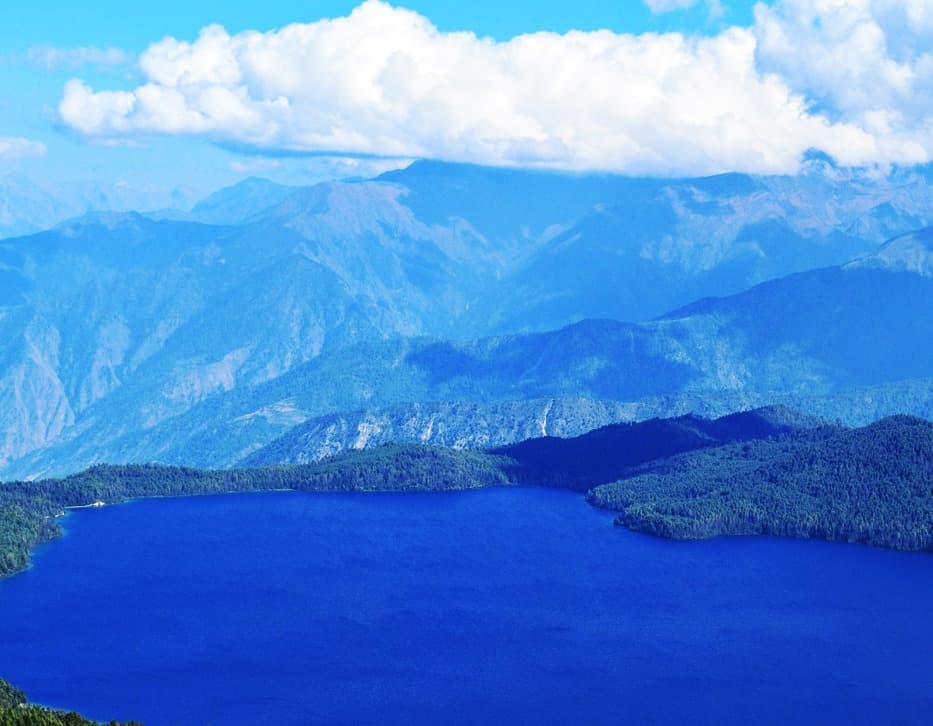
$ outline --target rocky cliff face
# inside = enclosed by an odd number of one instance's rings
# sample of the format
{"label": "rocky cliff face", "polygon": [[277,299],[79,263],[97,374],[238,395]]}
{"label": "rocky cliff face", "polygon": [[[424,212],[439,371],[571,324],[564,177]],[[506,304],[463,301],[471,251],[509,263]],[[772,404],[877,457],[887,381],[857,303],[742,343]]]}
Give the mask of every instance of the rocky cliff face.
{"label": "rocky cliff face", "polygon": [[581,399],[564,399],[558,398],[485,404],[477,403],[443,403],[417,402],[388,408],[345,413],[313,418],[297,426],[242,461],[243,465],[254,466],[277,463],[310,463],[346,450],[359,449],[390,442],[422,443],[459,449],[495,446],[543,436],[574,436],[610,423],[643,418],[648,407],[644,405]]}

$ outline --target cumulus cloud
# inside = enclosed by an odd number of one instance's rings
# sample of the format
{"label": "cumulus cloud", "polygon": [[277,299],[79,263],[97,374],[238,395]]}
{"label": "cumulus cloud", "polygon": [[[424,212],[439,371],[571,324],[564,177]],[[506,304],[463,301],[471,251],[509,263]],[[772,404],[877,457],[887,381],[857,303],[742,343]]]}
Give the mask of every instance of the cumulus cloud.
{"label": "cumulus cloud", "polygon": [[[807,148],[820,148],[845,165],[927,161],[933,148],[923,100],[908,101],[909,90],[921,87],[932,63],[920,42],[895,57],[869,32],[850,50],[847,38],[823,37],[819,33],[843,33],[851,25],[827,23],[853,6],[870,20],[882,5],[906,35],[927,33],[931,23],[928,0],[788,0],[774,7],[758,6],[754,28],[728,28],[715,37],[692,37],[676,33],[635,35],[607,31],[528,34],[501,43],[466,32],[441,32],[424,16],[374,0],[367,0],[347,17],[290,26],[266,33],[251,31],[230,35],[221,26],[208,26],[193,43],[169,37],[150,46],[138,61],[146,82],[130,90],[95,90],[79,78],[68,82],[58,111],[66,124],[92,138],[131,138],[153,134],[195,135],[268,153],[285,151],[394,157],[426,157],[491,164],[662,174],[700,174],[732,169],[756,172],[793,172]],[[807,82],[809,65],[829,62],[817,48],[839,49],[839,58],[871,48],[874,60],[891,61],[891,67],[850,69],[861,90],[834,90],[831,72],[822,68]],[[804,59],[793,61],[793,33],[806,30]]]}
{"label": "cumulus cloud", "polygon": [[130,60],[129,56],[123,51],[113,47],[103,49],[94,47],[60,48],[45,46],[30,48],[27,53],[28,60],[49,70],[64,68],[75,69],[88,66],[103,68],[111,68],[128,64]]}
{"label": "cumulus cloud", "polygon": [[44,144],[21,137],[10,137],[0,136],[0,161],[6,161],[30,157],[39,157],[44,156],[46,152],[46,148]]}
{"label": "cumulus cloud", "polygon": [[884,145],[896,138],[902,142],[914,141],[917,157],[928,157],[933,143],[933,3],[928,0],[781,0],[773,8],[760,3],[755,10],[758,66],[764,71],[777,74],[795,91],[813,100],[826,115],[836,120],[857,124],[866,129]]}

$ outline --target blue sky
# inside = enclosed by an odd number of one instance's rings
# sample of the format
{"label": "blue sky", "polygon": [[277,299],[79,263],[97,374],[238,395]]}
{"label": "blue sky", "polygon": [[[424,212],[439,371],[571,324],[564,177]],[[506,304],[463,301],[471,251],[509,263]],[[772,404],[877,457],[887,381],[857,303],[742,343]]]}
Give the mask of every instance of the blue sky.
{"label": "blue sky", "polygon": [[[0,47],[20,52],[35,46],[113,46],[140,52],[151,42],[165,35],[191,38],[206,24],[220,23],[233,33],[248,29],[269,30],[294,22],[306,22],[348,14],[358,3],[351,0],[301,0],[257,2],[231,2],[227,0],[202,0],[184,2],[180,0],[128,4],[114,0],[32,0],[4,13],[4,22],[0,29]],[[717,24],[710,24],[706,8],[700,2],[692,9],[672,13],[654,14],[639,0],[581,0],[554,2],[543,0],[476,0],[453,2],[439,2],[435,0],[409,0],[398,4],[426,15],[442,30],[469,30],[503,40],[525,32],[609,29],[635,33],[675,29],[708,32]],[[736,0],[728,3],[725,21],[741,24],[750,23],[753,1]]]}
{"label": "blue sky", "polygon": [[[18,170],[40,180],[88,179],[213,188],[253,172],[292,183],[375,171],[420,155],[454,160],[657,174],[726,170],[775,171],[788,170],[806,147],[816,145],[855,164],[923,162],[929,151],[929,109],[910,103],[903,79],[913,73],[922,88],[930,69],[917,60],[929,44],[932,12],[906,0],[900,16],[878,10],[883,0],[852,0],[858,11],[821,16],[817,0],[774,0],[755,21],[749,0],[500,1],[371,3],[370,12],[353,12],[363,0],[235,2],[212,0],[128,4],[105,0],[36,0],[5,11],[0,38],[0,171]],[[228,32],[211,46],[241,53],[246,32],[256,31],[264,51],[276,51],[284,75],[322,73],[299,86],[292,84],[276,98],[289,112],[261,94],[278,79],[248,77],[253,60],[238,55],[240,82],[212,78],[186,86],[179,68],[210,62],[198,49],[199,32],[215,23]],[[369,78],[392,103],[375,119],[371,97],[344,98],[344,90],[358,81],[351,61],[330,58],[328,68],[318,68],[333,45],[348,59],[369,40],[352,32],[366,26],[376,46],[390,44],[373,18],[399,30],[398,46],[365,60],[374,64]],[[290,24],[351,15],[349,34],[329,33],[311,43],[282,44],[275,31]],[[207,118],[200,97],[209,85],[216,99],[240,97],[244,106],[225,119]],[[465,75],[459,57],[489,69],[489,93],[541,99],[540,103],[517,99],[512,109],[484,96],[484,78]],[[918,52],[891,59],[886,48],[848,42],[872,36],[867,28]],[[559,34],[539,50],[508,42],[516,36],[539,31]],[[411,31],[401,7],[415,11],[441,32]],[[446,88],[491,104],[479,110],[450,100]],[[498,42],[474,41],[465,50],[454,33],[463,29]],[[846,68],[830,75],[820,58],[827,53]],[[434,91],[424,92],[423,80],[432,73],[443,75]],[[177,118],[161,114],[181,90]],[[187,42],[180,61],[165,37]],[[566,87],[530,78],[537,68]],[[656,36],[676,32],[688,40],[679,44]],[[146,95],[154,86],[160,94],[145,113]],[[876,75],[896,61],[904,72]],[[345,85],[326,90],[329,77],[343,79]],[[416,59],[405,72],[397,56]],[[608,42],[596,30],[616,33]],[[148,48],[151,64],[139,64]],[[710,38],[706,46],[689,39]],[[799,36],[800,49],[787,44]],[[120,91],[121,99],[100,91]]]}

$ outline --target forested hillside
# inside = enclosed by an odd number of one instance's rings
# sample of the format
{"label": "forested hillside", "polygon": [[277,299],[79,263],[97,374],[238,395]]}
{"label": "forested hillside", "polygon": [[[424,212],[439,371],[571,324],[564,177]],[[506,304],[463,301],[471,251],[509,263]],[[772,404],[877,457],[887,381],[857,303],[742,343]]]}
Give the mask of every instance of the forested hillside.
{"label": "forested hillside", "polygon": [[671,538],[692,539],[731,534],[757,534],[813,538],[869,544],[896,549],[933,551],[933,423],[915,418],[898,415],[857,430],[822,428],[770,440],[760,440],[695,451],[649,465],[645,473],[595,488],[587,496],[592,504],[621,512],[617,522],[634,530]]}
{"label": "forested hillside", "polygon": [[714,421],[691,415],[673,419],[653,419],[639,423],[618,424],[604,427],[575,438],[538,438],[495,449],[491,452],[504,457],[511,462],[505,466],[510,480],[517,483],[553,486],[585,491],[598,484],[624,477],[636,467],[647,462],[666,459],[682,452],[719,446],[727,442],[770,438],[821,426],[821,422],[780,407],[773,407],[726,416]]}

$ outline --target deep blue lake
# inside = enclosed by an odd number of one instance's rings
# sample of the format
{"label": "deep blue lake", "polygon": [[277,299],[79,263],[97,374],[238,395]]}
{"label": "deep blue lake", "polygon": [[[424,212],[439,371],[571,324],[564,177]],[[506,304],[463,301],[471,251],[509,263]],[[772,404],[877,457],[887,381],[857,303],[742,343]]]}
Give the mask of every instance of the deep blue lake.
{"label": "deep blue lake", "polygon": [[504,489],[455,494],[322,495],[287,493],[137,501],[119,507],[71,512],[65,521],[68,536],[39,550],[32,570],[0,583],[0,674],[20,686],[37,702],[75,709],[94,719],[139,719],[150,725],[357,723],[710,723],[928,723],[933,709],[933,555],[895,553],[865,547],[761,538],[732,538],[699,543],[676,543],[625,532],[575,494],[540,489]]}

